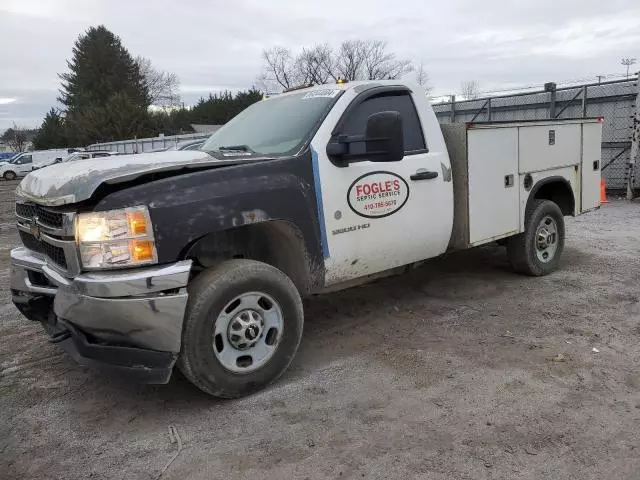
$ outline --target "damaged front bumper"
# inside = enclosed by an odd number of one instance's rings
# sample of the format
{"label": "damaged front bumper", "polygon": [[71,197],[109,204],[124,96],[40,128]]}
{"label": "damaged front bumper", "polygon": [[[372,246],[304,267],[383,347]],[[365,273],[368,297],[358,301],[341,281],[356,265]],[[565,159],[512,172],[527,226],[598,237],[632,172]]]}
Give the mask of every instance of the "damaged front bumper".
{"label": "damaged front bumper", "polygon": [[22,247],[11,250],[11,287],[14,305],[29,319],[42,322],[54,342],[60,344],[74,359],[83,364],[103,366],[137,378],[145,383],[167,383],[181,346],[181,336],[188,295],[186,290],[191,269],[191,261],[183,261],[172,264],[128,270],[84,273],[69,279],[47,264],[46,259],[37,253]]}

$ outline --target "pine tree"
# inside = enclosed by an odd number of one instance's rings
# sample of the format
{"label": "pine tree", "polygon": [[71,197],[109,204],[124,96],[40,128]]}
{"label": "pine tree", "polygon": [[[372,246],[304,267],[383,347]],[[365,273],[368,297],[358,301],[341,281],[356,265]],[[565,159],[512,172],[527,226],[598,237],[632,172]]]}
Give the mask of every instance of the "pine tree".
{"label": "pine tree", "polygon": [[66,108],[66,133],[69,143],[74,146],[85,145],[99,141],[118,140],[143,135],[148,132],[149,124],[148,108],[150,104],[150,96],[138,65],[122,44],[119,38],[103,26],[89,28],[85,34],[79,36],[74,46],[72,59],[67,62],[70,72],[59,75],[62,81],[59,100]]}
{"label": "pine tree", "polygon": [[67,146],[67,140],[65,134],[64,120],[58,112],[53,107],[47,114],[36,136],[33,141],[33,146],[35,150],[54,148],[63,148]]}
{"label": "pine tree", "polygon": [[239,92],[234,96],[228,91],[218,94],[210,94],[208,99],[201,98],[191,111],[191,118],[193,123],[216,124],[224,124],[243,110],[252,104],[262,99],[262,95],[258,90],[252,89],[245,92]]}

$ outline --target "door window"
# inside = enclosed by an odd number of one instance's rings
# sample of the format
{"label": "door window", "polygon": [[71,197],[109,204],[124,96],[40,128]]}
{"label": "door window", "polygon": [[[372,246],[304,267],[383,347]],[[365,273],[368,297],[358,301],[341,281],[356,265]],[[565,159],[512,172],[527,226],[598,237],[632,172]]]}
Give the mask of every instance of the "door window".
{"label": "door window", "polygon": [[[385,111],[398,111],[402,118],[405,155],[423,152],[426,148],[425,141],[418,115],[410,95],[406,94],[399,95],[382,95],[369,98],[356,106],[349,116],[340,133],[348,135],[364,135],[368,118],[372,114]],[[350,152],[358,154],[367,152],[365,142],[357,142],[350,145]]]}
{"label": "door window", "polygon": [[15,163],[21,165],[32,163],[32,155],[26,155],[22,157]]}

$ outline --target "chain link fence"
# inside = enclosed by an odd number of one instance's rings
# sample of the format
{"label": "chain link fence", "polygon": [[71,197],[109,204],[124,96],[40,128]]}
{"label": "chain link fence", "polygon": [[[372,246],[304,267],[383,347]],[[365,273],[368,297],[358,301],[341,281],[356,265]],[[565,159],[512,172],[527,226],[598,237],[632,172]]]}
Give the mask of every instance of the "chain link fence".
{"label": "chain link fence", "polygon": [[604,117],[602,145],[602,174],[606,181],[608,191],[612,193],[625,193],[630,185],[637,193],[640,189],[640,175],[634,170],[640,138],[640,123],[639,80],[637,76],[628,79],[585,84],[559,88],[553,83],[546,84],[543,90],[469,100],[457,101],[453,95],[451,101],[434,104],[433,107],[440,123],[530,120],[578,118],[583,117]]}

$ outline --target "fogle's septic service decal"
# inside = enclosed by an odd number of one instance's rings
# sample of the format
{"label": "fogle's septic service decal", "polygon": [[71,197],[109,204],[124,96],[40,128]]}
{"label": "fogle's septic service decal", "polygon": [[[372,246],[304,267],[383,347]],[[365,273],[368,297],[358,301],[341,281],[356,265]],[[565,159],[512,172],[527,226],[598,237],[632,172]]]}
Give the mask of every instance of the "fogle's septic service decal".
{"label": "fogle's septic service decal", "polygon": [[354,181],[349,188],[347,195],[348,204],[355,213],[363,217],[370,218],[379,218],[391,215],[404,206],[408,199],[409,195],[409,188],[407,182],[401,177],[391,172],[381,171],[365,174]]}

